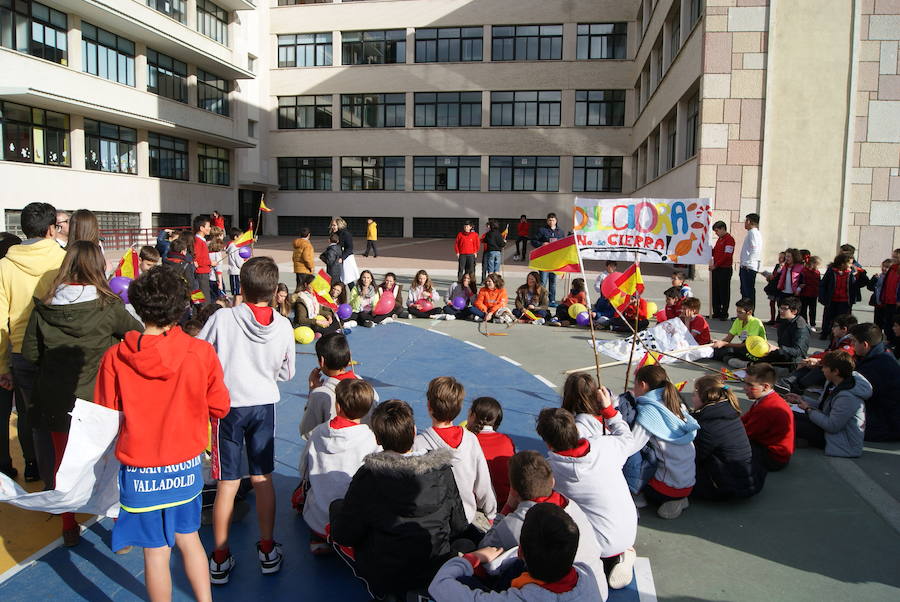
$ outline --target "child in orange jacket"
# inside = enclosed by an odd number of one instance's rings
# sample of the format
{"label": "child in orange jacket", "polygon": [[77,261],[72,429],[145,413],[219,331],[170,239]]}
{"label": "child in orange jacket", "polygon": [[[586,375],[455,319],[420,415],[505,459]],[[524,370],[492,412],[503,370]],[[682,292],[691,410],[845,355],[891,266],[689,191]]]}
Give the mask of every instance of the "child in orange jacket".
{"label": "child in orange jacket", "polygon": [[493,318],[497,322],[511,323],[514,319],[511,310],[507,307],[508,299],[502,276],[496,273],[490,273],[485,280],[485,286],[480,289],[473,305],[470,309],[474,321],[489,321]]}

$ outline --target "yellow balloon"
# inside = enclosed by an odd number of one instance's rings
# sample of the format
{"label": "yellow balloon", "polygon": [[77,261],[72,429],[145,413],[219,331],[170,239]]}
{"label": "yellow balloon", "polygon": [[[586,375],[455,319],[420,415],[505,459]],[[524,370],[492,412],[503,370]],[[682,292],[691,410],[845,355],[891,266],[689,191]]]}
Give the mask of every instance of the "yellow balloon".
{"label": "yellow balloon", "polygon": [[747,338],[745,344],[748,353],[756,358],[760,358],[768,354],[770,349],[767,341],[763,337],[754,335]]}
{"label": "yellow balloon", "polygon": [[295,342],[302,344],[306,344],[310,343],[314,340],[315,336],[314,331],[309,327],[305,326],[301,326],[294,329]]}
{"label": "yellow balloon", "polygon": [[658,307],[656,303],[648,300],[647,305],[647,316],[651,316],[655,315],[658,311]]}
{"label": "yellow balloon", "polygon": [[568,314],[574,321],[578,315],[582,312],[588,311],[588,308],[584,304],[576,303],[569,306],[568,310]]}

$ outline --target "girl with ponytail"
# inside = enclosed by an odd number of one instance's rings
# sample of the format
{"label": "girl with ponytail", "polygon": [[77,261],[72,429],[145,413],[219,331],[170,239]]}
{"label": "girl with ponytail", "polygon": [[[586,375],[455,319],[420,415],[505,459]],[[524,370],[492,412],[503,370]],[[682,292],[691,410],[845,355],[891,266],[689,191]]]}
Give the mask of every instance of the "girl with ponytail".
{"label": "girl with ponytail", "polygon": [[477,436],[486,460],[499,508],[503,507],[509,495],[509,484],[508,465],[511,458],[516,452],[514,443],[508,436],[497,431],[502,421],[503,413],[500,403],[492,397],[479,397],[472,402],[465,428]]}
{"label": "girl with ponytail", "polygon": [[597,435],[605,435],[604,424],[600,406],[597,400],[598,386],[594,377],[588,373],[582,372],[568,375],[563,387],[563,394],[561,407],[575,416],[576,424],[580,437],[586,438]]}
{"label": "girl with ponytail", "polygon": [[694,410],[692,414],[700,426],[700,430],[694,442],[696,453],[696,483],[691,494],[702,499],[721,500],[750,497],[761,490],[765,481],[766,471],[761,462],[754,462],[750,443],[740,418],[740,407],[732,387],[724,382],[718,375],[709,375],[696,379],[692,402]]}

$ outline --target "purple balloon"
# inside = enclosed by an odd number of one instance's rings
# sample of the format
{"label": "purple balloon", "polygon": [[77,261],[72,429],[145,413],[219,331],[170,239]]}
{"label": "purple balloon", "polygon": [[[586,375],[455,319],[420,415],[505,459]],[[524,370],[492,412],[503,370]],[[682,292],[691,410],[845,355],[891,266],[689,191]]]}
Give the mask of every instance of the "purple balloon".
{"label": "purple balloon", "polygon": [[346,303],[339,305],[337,311],[337,315],[341,320],[345,320],[349,318],[352,313],[352,309],[350,305]]}
{"label": "purple balloon", "polygon": [[133,279],[123,276],[116,276],[109,280],[109,286],[113,293],[119,296],[125,304],[129,304],[128,295],[128,289]]}
{"label": "purple balloon", "polygon": [[467,302],[465,298],[461,296],[457,296],[452,299],[451,303],[454,308],[458,310],[461,310],[465,308],[467,304]]}
{"label": "purple balloon", "polygon": [[590,322],[590,317],[589,313],[585,311],[580,313],[576,316],[576,323],[580,326],[587,326]]}
{"label": "purple balloon", "polygon": [[241,247],[239,250],[239,256],[244,259],[249,259],[252,255],[252,249],[249,247],[244,246],[246,247]]}

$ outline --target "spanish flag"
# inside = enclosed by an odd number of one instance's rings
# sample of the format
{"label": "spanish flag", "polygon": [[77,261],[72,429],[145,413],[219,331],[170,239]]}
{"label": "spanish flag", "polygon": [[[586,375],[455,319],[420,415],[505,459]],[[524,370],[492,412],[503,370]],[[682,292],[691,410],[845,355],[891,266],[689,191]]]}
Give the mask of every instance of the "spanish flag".
{"label": "spanish flag", "polygon": [[320,269],[313,280],[310,285],[314,295],[320,304],[324,305],[332,309],[337,309],[337,305],[330,295],[331,283],[331,279],[325,271]]}
{"label": "spanish flag", "polygon": [[651,351],[647,351],[641,360],[638,365],[638,369],[647,366],[659,363],[660,354],[656,352]]}
{"label": "spanish flag", "polygon": [[272,209],[268,208],[265,203],[264,198],[261,198],[260,204],[259,207],[259,211],[268,213],[272,211]]}
{"label": "spanish flag", "polygon": [[509,230],[509,224],[507,223],[504,229],[501,233],[502,238],[505,240],[508,238]]}
{"label": "spanish flag", "polygon": [[200,289],[195,289],[191,294],[190,298],[192,303],[202,303],[206,301],[205,295],[203,293]]}
{"label": "spanish flag", "polygon": [[620,291],[628,295],[642,294],[644,291],[644,284],[638,263],[634,263],[620,275],[616,283]]}
{"label": "spanish flag", "polygon": [[537,271],[570,272],[575,273],[580,272],[578,249],[574,235],[544,245],[532,251],[530,255],[529,268]]}
{"label": "spanish flag", "polygon": [[522,315],[528,318],[533,321],[535,321],[539,318],[532,311],[526,308],[525,307],[522,311]]}
{"label": "spanish flag", "polygon": [[136,279],[139,275],[139,255],[135,252],[133,248],[129,248],[123,255],[114,273],[115,276],[123,276],[132,279]]}
{"label": "spanish flag", "polygon": [[252,244],[254,241],[253,229],[249,229],[233,241],[236,247],[243,247]]}

